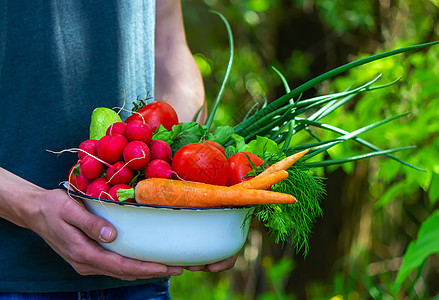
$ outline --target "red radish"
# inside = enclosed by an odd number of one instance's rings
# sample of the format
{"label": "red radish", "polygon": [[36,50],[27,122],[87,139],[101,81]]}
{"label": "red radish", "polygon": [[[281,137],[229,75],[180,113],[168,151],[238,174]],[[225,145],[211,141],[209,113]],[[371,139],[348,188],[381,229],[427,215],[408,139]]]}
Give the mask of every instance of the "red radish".
{"label": "red radish", "polygon": [[73,189],[73,190],[77,190],[77,186],[76,188],[77,182],[77,176],[78,175],[74,174],[74,170],[79,164],[80,163],[76,163],[70,170],[68,176],[69,187]]}
{"label": "red radish", "polygon": [[116,122],[112,124],[108,127],[108,128],[105,134],[110,136],[114,134],[124,135],[127,124],[123,122]]}
{"label": "red radish", "polygon": [[115,168],[108,168],[107,172],[106,173],[106,178],[109,183],[113,185],[122,183],[127,184],[132,180],[134,176],[134,172],[122,161],[119,161],[111,165]]}
{"label": "red radish", "polygon": [[124,136],[120,135],[116,135],[108,136],[106,135],[100,139],[96,149],[98,157],[104,161],[111,164],[116,162],[122,160],[123,156],[123,148],[127,145],[128,141]]}
{"label": "red radish", "polygon": [[99,161],[94,158],[95,157],[89,156],[88,155],[86,156],[80,160],[79,171],[81,175],[90,180],[91,180],[95,179],[101,175],[103,168],[103,164]]}
{"label": "red radish", "polygon": [[75,174],[74,170],[79,166],[79,161],[78,163],[74,165],[71,169],[69,173],[69,180],[70,189],[71,187],[73,191],[85,193],[88,185],[91,181],[83,176],[82,174]]}
{"label": "red radish", "polygon": [[140,141],[130,141],[125,147],[123,151],[123,158],[124,160],[132,170],[138,170],[144,168],[150,160],[150,151],[148,147],[144,142]]}
{"label": "red radish", "polygon": [[210,140],[206,140],[205,143],[216,148],[221,151],[224,155],[225,157],[226,155],[225,151],[222,145],[217,142]]}
{"label": "red radish", "polygon": [[171,146],[166,142],[162,140],[152,140],[148,145],[149,148],[151,153],[151,160],[158,159],[165,160],[163,161],[170,162],[172,158],[172,153]]}
{"label": "red radish", "polygon": [[125,136],[129,141],[133,141],[136,140],[145,142],[147,144],[150,142],[153,135],[153,133],[149,125],[145,123],[140,120],[135,120],[128,123],[125,130]]}
{"label": "red radish", "polygon": [[77,176],[76,183],[76,187],[80,192],[85,193],[86,193],[87,188],[91,181],[92,180],[88,179],[82,175],[80,174],[78,175]]}
{"label": "red radish", "polygon": [[[108,196],[110,200],[119,201],[120,201],[118,195],[117,196],[117,191],[120,189],[131,189],[131,186],[130,186],[126,184],[116,184],[110,188],[108,194],[110,195]],[[125,200],[121,202],[124,202],[135,203],[135,199],[133,198],[129,198]]]}
{"label": "red radish", "polygon": [[180,179],[217,185],[225,185],[228,179],[229,168],[227,159],[220,150],[205,143],[202,142],[198,143],[194,143],[186,145],[180,148],[175,154],[172,161],[172,168],[176,173]]}
{"label": "red radish", "polygon": [[169,163],[163,160],[159,159],[155,159],[155,160],[150,161],[145,168],[145,177],[148,178],[171,178],[171,176],[175,173],[172,169]]}
{"label": "red radish", "polygon": [[108,199],[108,192],[111,186],[104,177],[99,177],[90,182],[90,183],[87,188],[86,193],[87,195],[98,198],[103,199]]}
{"label": "red radish", "polygon": [[78,157],[80,160],[86,156],[88,152],[88,154],[96,156],[96,149],[98,142],[98,140],[92,139],[91,139],[83,141],[79,146],[79,150],[80,149],[84,151],[78,151]]}

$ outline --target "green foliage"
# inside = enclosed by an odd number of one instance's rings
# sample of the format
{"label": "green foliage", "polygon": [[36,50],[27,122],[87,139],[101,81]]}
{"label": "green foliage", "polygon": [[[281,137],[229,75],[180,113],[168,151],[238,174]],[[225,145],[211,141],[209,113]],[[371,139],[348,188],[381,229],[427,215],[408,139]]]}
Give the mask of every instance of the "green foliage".
{"label": "green foliage", "polygon": [[423,223],[420,228],[417,239],[410,243],[405,254],[393,288],[395,292],[399,291],[403,282],[413,270],[415,270],[421,266],[427,257],[433,254],[439,254],[439,210],[437,210],[426,220]]}
{"label": "green foliage", "polygon": [[183,146],[191,143],[195,143],[200,141],[205,134],[205,128],[196,122],[183,122],[173,126],[170,132],[161,125],[159,127],[153,135],[152,139],[160,139],[166,141],[170,145],[173,152],[174,153]]}
{"label": "green foliage", "polygon": [[309,249],[308,241],[311,236],[313,225],[317,218],[322,216],[323,213],[320,207],[320,203],[325,193],[325,190],[321,179],[310,174],[309,170],[304,170],[294,166],[288,170],[289,175],[287,179],[273,186],[273,191],[292,194],[297,198],[297,203],[289,205],[267,205],[256,211],[255,216],[265,224],[269,229],[270,235],[275,237],[276,242],[286,242],[288,238],[291,238],[290,243],[295,246],[296,252],[303,250],[305,257]]}
{"label": "green foliage", "polygon": [[[203,272],[193,272],[185,271],[182,275],[171,279],[170,292],[172,299],[181,300],[191,299],[192,300],[202,300],[206,299],[213,300],[251,300],[249,296],[239,292],[234,291],[233,287],[237,285],[231,271],[219,273],[212,276],[211,274]],[[275,261],[267,257],[262,261],[263,269],[263,277],[268,283],[266,289],[256,298],[259,300],[292,300],[296,298],[294,295],[285,291],[285,285],[295,267],[295,261],[287,256]],[[240,259],[245,260],[241,256]]]}
{"label": "green foliage", "polygon": [[280,260],[274,263],[270,262],[266,263],[266,274],[270,287],[270,291],[261,294],[258,298],[258,300],[291,300],[295,299],[295,295],[286,293],[284,286],[293,269],[295,268],[295,263],[291,258],[287,257],[282,257]]}
{"label": "green foliage", "polygon": [[179,300],[184,300],[188,299],[195,300],[201,300],[210,299],[215,300],[234,299],[238,300],[238,297],[234,297],[230,290],[231,281],[227,276],[220,276],[217,278],[211,276],[207,273],[201,272],[191,272],[186,270],[182,275],[171,279],[170,292],[172,299]]}
{"label": "green foliage", "polygon": [[373,30],[375,26],[373,1],[354,1],[332,0],[321,0],[315,2],[321,16],[335,32],[340,33],[352,30],[360,30],[366,32]]}
{"label": "green foliage", "polygon": [[[320,204],[325,192],[324,186],[321,178],[312,175],[309,170],[293,166],[287,170],[289,175],[288,178],[271,187],[273,191],[290,194],[296,197],[297,203],[293,204],[271,205],[261,205],[256,207],[254,215],[264,226],[268,228],[270,237],[274,238],[275,242],[284,244],[288,241],[294,246],[297,252],[303,250],[305,257],[309,249],[308,242],[311,235],[313,223],[322,215]],[[281,151],[276,143],[267,137],[258,136],[253,140],[246,144],[243,137],[233,134],[232,137],[235,141],[235,145],[226,147],[226,154],[230,155],[237,152],[250,152],[255,154],[264,159],[267,163],[272,164],[277,162],[285,157],[285,154]],[[263,171],[263,165],[261,165],[259,173]],[[258,174],[247,173],[252,177]]]}
{"label": "green foliage", "polygon": [[[420,237],[421,224],[437,210],[439,197],[439,134],[438,110],[439,46],[380,60],[338,75],[334,80],[321,83],[300,98],[343,91],[351,87],[352,83],[361,84],[381,74],[380,82],[390,82],[402,78],[392,86],[355,96],[347,105],[322,118],[319,122],[333,125],[348,132],[393,116],[409,112],[410,114],[368,132],[363,132],[358,138],[370,141],[382,149],[391,149],[413,144],[418,148],[393,154],[399,159],[427,171],[420,172],[387,158],[377,157],[368,159],[366,164],[351,163],[327,167],[319,174],[329,178],[340,175],[340,168],[349,175],[340,179],[335,189],[342,189],[342,194],[351,194],[347,199],[356,199],[352,190],[347,189],[346,179],[356,182],[359,167],[366,168],[367,202],[352,204],[361,207],[361,214],[352,216],[341,199],[334,199],[329,195],[321,202],[342,210],[344,214],[338,215],[325,210],[325,219],[335,221],[326,236],[318,236],[326,242],[324,249],[312,249],[303,267],[295,266],[300,275],[290,275],[290,282],[294,282],[305,273],[312,278],[313,269],[309,257],[315,251],[331,260],[331,271],[325,279],[309,279],[299,285],[282,285],[284,295],[293,290],[308,299],[392,299],[392,289],[402,257],[411,242],[417,235],[416,248],[427,256],[428,248]],[[203,76],[206,86],[206,97],[210,106],[217,93],[229,56],[227,38],[221,25],[206,9],[221,11],[228,19],[236,37],[235,60],[216,115],[215,125],[237,125],[257,102],[260,106],[285,93],[283,82],[273,70],[272,65],[281,71],[293,89],[305,81],[343,63],[384,51],[439,39],[436,22],[439,15],[439,1],[354,1],[277,0],[253,1],[209,0],[201,1],[185,0],[183,4],[191,48],[204,66]],[[436,277],[438,267],[436,258],[430,256],[421,265],[408,268],[413,276],[408,276],[403,280],[399,294],[404,299],[431,299],[439,292]],[[359,156],[365,148],[359,143],[339,143],[315,158],[328,160]],[[291,146],[310,142],[310,133],[317,134],[322,140],[337,138],[340,134],[319,128],[307,129],[294,135]],[[261,289],[258,293],[275,300],[274,290],[266,291],[270,281],[266,276],[258,278]],[[207,284],[214,295],[221,279],[204,274],[198,280]],[[247,279],[249,274],[238,268],[229,272]],[[234,289],[229,292],[237,297],[244,292]],[[346,232],[351,232],[355,239],[346,239]],[[267,245],[265,252],[277,248],[273,245]],[[283,255],[295,258],[292,253],[284,250]],[[371,204],[370,214],[364,212],[364,208]],[[185,299],[194,299],[190,291]],[[337,252],[337,257],[331,256],[331,250]],[[230,295],[223,299],[238,299]],[[275,255],[274,250],[265,255]],[[365,238],[367,243],[359,244]],[[205,299],[213,298],[206,294]]]}
{"label": "green foliage", "polygon": [[432,176],[430,184],[429,195],[429,196],[432,206],[436,204],[439,199],[439,174],[434,172],[432,172]]}
{"label": "green foliage", "polygon": [[[379,72],[383,72],[383,79],[392,80],[396,77],[403,76],[399,83],[391,87],[364,94],[357,101],[355,107],[349,107],[325,118],[326,123],[342,119],[346,128],[354,128],[366,122],[377,121],[381,118],[406,111],[411,111],[409,115],[387,125],[377,132],[361,135],[366,139],[371,139],[381,147],[398,147],[407,143],[418,146],[415,151],[399,152],[397,157],[402,160],[426,170],[426,172],[419,172],[398,164],[391,160],[370,160],[370,169],[374,171],[370,174],[371,194],[371,199],[375,204],[376,211],[386,212],[391,207],[404,205],[418,194],[420,190],[425,191],[430,201],[430,207],[433,209],[438,199],[437,182],[437,174],[439,160],[435,159],[439,150],[437,112],[439,111],[438,90],[435,78],[439,75],[436,67],[431,68],[427,65],[436,66],[439,62],[438,56],[439,50],[436,46],[427,50],[411,54],[401,61],[395,58],[390,58],[376,62],[369,66],[352,70],[348,75],[337,78],[331,85],[340,89],[348,87],[354,79],[361,81]],[[421,237],[417,242],[410,245],[402,260],[413,264],[401,266],[396,285],[400,286],[409,273],[419,268],[418,272],[422,272],[422,264],[427,256],[437,251],[427,239]],[[332,159],[338,159],[349,153],[353,155],[360,153],[359,148],[351,144],[342,144],[328,152]],[[349,165],[341,165],[347,173],[353,174],[353,168]],[[410,294],[410,287],[403,286],[402,294]],[[417,250],[416,256],[421,262],[414,260],[413,249]],[[382,226],[377,226],[372,233],[382,230]],[[415,278],[412,282],[416,282],[420,278]]]}

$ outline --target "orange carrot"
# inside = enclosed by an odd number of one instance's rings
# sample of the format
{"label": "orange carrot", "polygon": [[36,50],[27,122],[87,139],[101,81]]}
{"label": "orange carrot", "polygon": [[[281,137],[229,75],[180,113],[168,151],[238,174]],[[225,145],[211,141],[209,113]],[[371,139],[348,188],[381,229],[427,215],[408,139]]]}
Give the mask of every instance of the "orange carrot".
{"label": "orange carrot", "polygon": [[232,187],[242,188],[249,189],[267,189],[271,187],[273,185],[287,178],[288,176],[288,172],[284,170],[280,170],[275,172],[260,176],[254,177],[248,180],[231,186]]}
{"label": "orange carrot", "polygon": [[223,186],[214,185],[202,183],[159,178],[151,178],[140,181],[135,188],[135,198],[138,203],[144,204],[169,206],[192,207],[212,207],[235,206],[242,206],[254,204],[290,204],[296,202],[296,198],[292,195],[264,190],[247,189]]}
{"label": "orange carrot", "polygon": [[281,170],[286,170],[289,168],[307,153],[309,152],[309,149],[306,149],[306,150],[299,152],[287,157],[276,163],[272,165],[256,176],[263,176]]}

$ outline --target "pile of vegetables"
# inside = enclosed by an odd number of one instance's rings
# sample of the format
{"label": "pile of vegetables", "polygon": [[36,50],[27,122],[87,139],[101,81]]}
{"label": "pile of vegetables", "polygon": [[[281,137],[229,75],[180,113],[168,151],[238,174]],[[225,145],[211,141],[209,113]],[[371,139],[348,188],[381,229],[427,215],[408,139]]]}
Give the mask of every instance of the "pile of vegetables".
{"label": "pile of vegetables", "polygon": [[[433,45],[437,42],[412,46],[378,54],[352,62],[332,70],[292,89],[279,71],[275,70],[284,83],[286,93],[276,100],[255,105],[237,126],[223,126],[213,127],[214,116],[220,101],[233,61],[233,39],[229,24],[222,15],[218,14],[226,25],[230,46],[230,58],[222,85],[204,124],[194,122],[178,122],[174,109],[165,103],[158,101],[146,105],[141,101],[132,115],[123,122],[116,113],[101,124],[92,118],[91,139],[82,143],[78,149],[78,162],[69,173],[69,180],[74,190],[99,198],[162,205],[185,206],[208,206],[255,205],[254,217],[267,227],[277,242],[289,242],[299,251],[308,252],[308,241],[313,223],[322,213],[320,203],[325,194],[323,180],[312,172],[315,168],[344,163],[375,156],[382,155],[415,169],[420,169],[398,159],[391,153],[412,148],[406,147],[384,150],[363,139],[359,135],[405,115],[398,115],[349,132],[339,127],[321,122],[324,117],[350,101],[358,94],[384,88],[397,82],[375,85],[380,75],[357,87],[353,86],[343,92],[306,99],[301,98],[302,93],[322,82],[352,68],[383,58]],[[353,141],[372,151],[361,155],[339,159],[321,159],[328,149],[346,141]],[[299,132],[308,132],[316,141],[309,144],[295,144],[293,136]],[[322,140],[314,133],[313,128],[334,132],[340,136],[330,140]],[[167,115],[161,120],[157,115]],[[97,127],[101,133],[96,136]]]}
{"label": "pile of vegetables", "polygon": [[[287,169],[308,151],[304,151],[286,158],[270,167],[261,158],[250,152],[238,152],[227,158],[223,146],[213,140],[206,140],[189,143],[173,151],[168,142],[157,138],[158,134],[153,134],[153,130],[158,133],[169,132],[181,125],[173,108],[165,102],[158,101],[142,106],[122,123],[117,114],[105,108],[98,108],[93,113],[90,134],[91,138],[81,143],[77,149],[79,161],[72,167],[69,177],[70,187],[75,191],[95,198],[154,205],[194,207],[209,207],[240,206],[253,204],[296,203],[296,198],[292,195],[267,190],[273,185],[289,177]],[[256,172],[261,169],[260,174],[248,175],[249,171]]]}

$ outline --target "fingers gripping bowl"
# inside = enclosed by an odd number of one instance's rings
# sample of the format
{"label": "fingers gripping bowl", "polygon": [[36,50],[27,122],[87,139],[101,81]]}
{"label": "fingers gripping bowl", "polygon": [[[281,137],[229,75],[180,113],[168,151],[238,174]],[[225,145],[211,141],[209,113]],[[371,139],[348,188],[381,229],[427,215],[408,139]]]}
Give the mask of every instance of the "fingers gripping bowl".
{"label": "fingers gripping bowl", "polygon": [[240,250],[244,244],[248,233],[251,216],[254,210],[253,206],[224,208],[194,208],[145,205],[134,203],[126,203],[100,199],[71,192],[71,195],[82,199],[87,209],[92,213],[109,221],[117,230],[117,239],[111,243],[99,243],[106,249],[126,257],[147,261],[179,266],[202,265],[222,260],[232,256]]}

